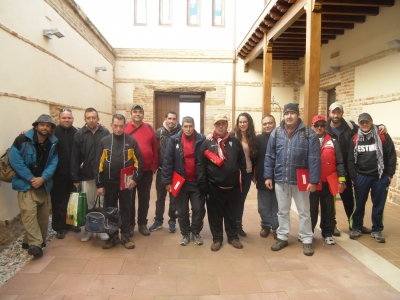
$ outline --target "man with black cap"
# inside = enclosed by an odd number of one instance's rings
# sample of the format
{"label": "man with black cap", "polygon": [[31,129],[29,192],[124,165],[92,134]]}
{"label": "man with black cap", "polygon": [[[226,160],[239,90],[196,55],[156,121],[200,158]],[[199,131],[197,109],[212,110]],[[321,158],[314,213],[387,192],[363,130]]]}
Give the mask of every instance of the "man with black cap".
{"label": "man with black cap", "polygon": [[128,123],[124,132],[134,137],[136,140],[142,153],[143,167],[142,177],[138,184],[133,190],[133,201],[131,217],[130,232],[131,236],[133,236],[134,227],[136,223],[135,221],[136,211],[135,205],[136,191],[138,195],[138,220],[137,220],[139,232],[145,236],[149,236],[150,232],[147,226],[147,218],[149,207],[150,197],[150,193],[153,177],[158,168],[158,144],[154,130],[150,124],[143,122],[144,116],[144,110],[142,105],[138,104],[133,104],[131,111],[131,117],[132,121]]}
{"label": "man with black cap", "polygon": [[350,142],[349,148],[348,167],[351,179],[354,183],[355,201],[355,206],[354,211],[350,219],[352,230],[350,234],[350,239],[357,239],[362,235],[363,222],[365,211],[365,205],[371,191],[372,209],[372,230],[371,235],[378,243],[385,243],[385,239],[382,234],[384,228],[383,221],[383,213],[389,186],[396,169],[396,151],[391,137],[387,134],[380,134],[377,127],[373,125],[372,117],[367,113],[361,113],[358,119],[359,129]]}
{"label": "man with black cap", "polygon": [[[265,183],[267,187],[272,190],[274,180],[276,194],[278,202],[278,216],[279,226],[277,230],[277,242],[271,246],[271,251],[279,251],[284,247],[288,246],[288,239],[290,228],[290,210],[292,196],[294,200],[299,214],[299,236],[298,240],[303,243],[303,252],[306,256],[310,256],[314,254],[312,243],[313,234],[311,225],[309,193],[315,191],[317,186],[320,181],[320,164],[319,141],[317,136],[311,128],[306,126],[299,117],[299,109],[297,103],[289,103],[284,106],[284,120],[281,121],[280,126],[273,131],[269,140],[265,157],[264,172]],[[305,191],[299,191],[297,175],[297,169],[308,169],[309,180]]]}
{"label": "man with black cap", "polygon": [[[347,163],[348,159],[349,153],[348,154],[349,145],[353,136],[358,130],[358,125],[351,121],[347,121],[343,118],[344,110],[342,105],[338,102],[335,102],[329,106],[329,117],[327,121],[326,132],[333,138],[337,140],[340,146],[342,153],[343,160],[345,165],[346,177],[346,187],[342,193],[340,194],[343,204],[351,229],[350,218],[353,212],[354,206],[354,198],[351,179],[350,179],[348,167]],[[380,133],[387,133],[385,125],[380,125],[379,128]],[[361,230],[363,234],[364,233],[369,233],[372,231],[363,226]],[[335,227],[335,236],[340,236],[340,232]]]}
{"label": "man with black cap", "polygon": [[9,159],[10,163],[16,174],[12,180],[12,189],[18,191],[17,197],[21,215],[21,219],[26,232],[23,239],[22,247],[28,249],[28,253],[35,257],[39,257],[43,255],[42,247],[44,247],[47,234],[49,217],[51,205],[49,193],[53,185],[52,177],[55,171],[58,162],[57,145],[58,140],[52,133],[56,126],[49,115],[43,114],[31,125],[34,127],[23,134],[19,135],[15,140],[10,150]]}
{"label": "man with black cap", "polygon": [[224,115],[216,115],[214,118],[214,130],[211,141],[207,139],[202,144],[198,153],[197,161],[197,182],[199,190],[202,194],[207,195],[206,201],[209,225],[213,238],[213,243],[211,246],[211,251],[216,251],[220,250],[223,240],[223,225],[225,225],[225,229],[228,241],[234,248],[240,249],[244,247],[239,240],[236,223],[236,214],[238,198],[240,193],[240,170],[244,175],[246,172],[246,161],[242,145],[238,139],[229,135],[228,128],[228,118]]}

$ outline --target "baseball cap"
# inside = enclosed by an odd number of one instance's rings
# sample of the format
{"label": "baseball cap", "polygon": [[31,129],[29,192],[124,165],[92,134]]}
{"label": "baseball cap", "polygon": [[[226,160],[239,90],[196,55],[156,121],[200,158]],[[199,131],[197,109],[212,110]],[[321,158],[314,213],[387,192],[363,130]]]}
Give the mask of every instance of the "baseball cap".
{"label": "baseball cap", "polygon": [[313,117],[312,120],[312,124],[314,124],[318,122],[319,121],[321,121],[326,122],[326,118],[322,115],[317,115]]}
{"label": "baseball cap", "polygon": [[371,114],[365,113],[361,113],[363,114],[360,114],[358,118],[358,122],[360,122],[364,120],[369,121],[373,120],[371,119],[373,118],[369,115]]}
{"label": "baseball cap", "polygon": [[227,121],[228,123],[228,119],[227,116],[223,114],[218,114],[220,115],[215,115],[214,118],[214,124],[213,122],[214,126],[218,121]]}
{"label": "baseball cap", "polygon": [[343,107],[339,102],[335,102],[331,104],[329,108],[329,111],[333,111],[334,109],[339,108],[343,113]]}
{"label": "baseball cap", "polygon": [[139,104],[134,104],[131,109],[132,112],[133,110],[138,108],[142,110],[144,112],[143,106]]}

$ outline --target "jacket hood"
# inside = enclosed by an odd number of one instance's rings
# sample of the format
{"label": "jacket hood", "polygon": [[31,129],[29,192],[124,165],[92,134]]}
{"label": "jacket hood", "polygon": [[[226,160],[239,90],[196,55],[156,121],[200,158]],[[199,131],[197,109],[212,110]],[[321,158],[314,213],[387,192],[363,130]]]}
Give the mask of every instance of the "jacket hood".
{"label": "jacket hood", "polygon": [[[34,140],[34,136],[35,132],[34,128],[33,128],[29,130],[25,133],[25,136],[29,138],[32,142]],[[52,134],[53,135],[48,136],[49,141],[53,144],[59,140]]]}

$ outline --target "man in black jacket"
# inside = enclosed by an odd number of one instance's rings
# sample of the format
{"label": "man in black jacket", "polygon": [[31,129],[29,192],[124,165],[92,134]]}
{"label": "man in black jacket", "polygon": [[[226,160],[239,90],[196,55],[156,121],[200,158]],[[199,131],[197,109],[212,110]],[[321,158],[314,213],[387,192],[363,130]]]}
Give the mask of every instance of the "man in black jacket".
{"label": "man in black jacket", "polygon": [[258,209],[261,219],[260,227],[261,226],[260,236],[266,239],[272,230],[274,238],[276,239],[277,235],[276,231],[279,225],[277,213],[278,213],[278,206],[275,189],[268,189],[265,184],[265,180],[263,176],[264,172],[264,165],[266,150],[271,133],[276,126],[275,118],[271,115],[267,114],[261,119],[262,127],[262,134],[257,135],[256,139],[259,146],[259,150],[256,162],[255,170],[256,174],[256,182],[258,205]]}
{"label": "man in black jacket", "polygon": [[357,239],[361,236],[365,211],[365,205],[371,191],[372,209],[372,223],[373,223],[371,235],[377,242],[384,243],[385,239],[382,234],[384,228],[383,221],[383,213],[389,186],[396,169],[396,151],[391,137],[387,134],[380,134],[377,127],[373,125],[372,117],[367,113],[363,113],[359,115],[358,122],[360,127],[356,135],[351,139],[349,147],[348,167],[351,179],[354,184],[354,188],[356,199],[355,208],[350,220],[352,228],[350,239]]}
{"label": "man in black jacket", "polygon": [[[74,140],[71,161],[71,174],[73,183],[77,188],[81,187],[81,191],[86,193],[89,210],[93,207],[97,194],[94,169],[94,163],[96,152],[102,138],[110,134],[109,130],[99,124],[100,119],[97,111],[93,108],[86,108],[84,115],[84,119],[86,123],[76,134]],[[91,237],[93,233],[85,231],[81,237],[81,241],[87,242]],[[101,232],[100,237],[103,241],[108,239],[108,235]],[[101,205],[105,201],[101,198]]]}
{"label": "man in black jacket", "polygon": [[211,246],[211,251],[217,251],[221,248],[223,239],[223,222],[224,224],[229,244],[238,249],[244,248],[239,240],[236,225],[236,213],[237,205],[240,189],[240,185],[239,181],[240,173],[246,174],[246,161],[242,146],[238,139],[229,135],[228,130],[228,118],[224,115],[216,115],[214,118],[214,126],[213,139],[204,141],[201,147],[198,155],[197,172],[197,178],[199,190],[204,194],[208,194],[206,201],[210,229],[213,236],[213,243]]}
{"label": "man in black jacket", "polygon": [[80,232],[81,228],[70,225],[66,225],[66,216],[68,203],[70,195],[74,187],[71,177],[70,167],[71,163],[72,147],[75,134],[77,130],[73,125],[74,118],[71,109],[67,108],[60,109],[59,118],[60,124],[55,127],[54,134],[58,139],[58,162],[57,167],[53,176],[53,187],[50,193],[51,197],[52,211],[52,227],[55,232],[56,230],[56,238],[61,239],[65,238],[65,230],[68,229],[76,232]]}
{"label": "man in black jacket", "polygon": [[[170,110],[165,115],[165,120],[162,127],[158,128],[155,133],[158,143],[158,156],[159,166],[157,171],[156,180],[156,189],[157,193],[156,208],[154,222],[149,228],[151,232],[161,228],[163,223],[164,218],[163,218],[165,207],[165,202],[167,194],[167,191],[164,186],[161,182],[161,177],[164,154],[166,150],[167,144],[171,136],[177,134],[181,130],[181,126],[178,122],[177,112]],[[168,214],[169,218],[170,218],[168,222],[169,226],[169,232],[174,233],[176,230],[176,208],[174,196],[169,192],[169,207]]]}
{"label": "man in black jacket", "polygon": [[[180,245],[185,246],[189,244],[191,237],[196,245],[202,245],[203,243],[200,233],[203,227],[203,221],[205,214],[205,195],[200,192],[196,180],[196,166],[199,149],[205,138],[204,136],[196,132],[194,128],[194,118],[186,116],[182,120],[182,130],[169,139],[164,155],[164,160],[162,165],[161,182],[165,187],[168,192],[171,192],[171,184],[173,184],[173,172],[176,172],[185,179],[184,183],[175,199],[176,207],[178,211],[178,221],[182,236],[180,241]],[[189,211],[189,199],[192,210],[192,221],[190,224]]]}

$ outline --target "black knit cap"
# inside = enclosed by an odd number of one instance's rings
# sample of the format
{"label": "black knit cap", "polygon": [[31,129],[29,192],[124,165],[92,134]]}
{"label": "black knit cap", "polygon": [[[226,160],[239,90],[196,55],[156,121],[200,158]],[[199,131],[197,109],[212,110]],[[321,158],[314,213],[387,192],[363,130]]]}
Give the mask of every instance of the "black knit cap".
{"label": "black knit cap", "polygon": [[32,122],[32,126],[35,126],[39,124],[37,123],[50,123],[52,128],[54,129],[56,126],[54,122],[53,124],[52,118],[49,116],[51,115],[43,114],[33,123]]}
{"label": "black knit cap", "polygon": [[299,115],[299,109],[298,105],[300,104],[297,103],[289,103],[285,105],[284,106],[284,110],[283,112],[284,114],[289,111],[293,111]]}

